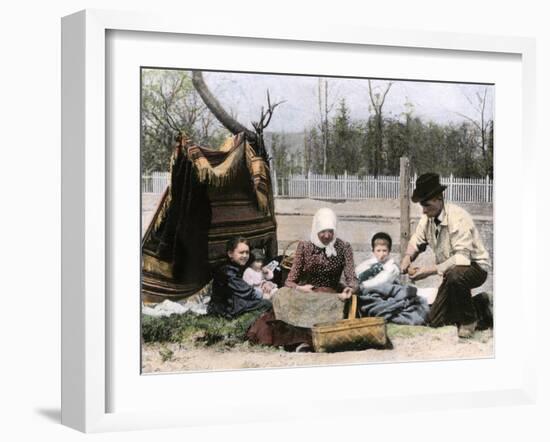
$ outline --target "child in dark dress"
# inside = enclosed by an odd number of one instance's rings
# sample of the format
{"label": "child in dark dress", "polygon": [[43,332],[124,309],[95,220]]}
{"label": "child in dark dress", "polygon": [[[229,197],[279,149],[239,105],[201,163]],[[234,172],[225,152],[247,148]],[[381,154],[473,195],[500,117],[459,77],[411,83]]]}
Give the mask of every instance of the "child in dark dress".
{"label": "child in dark dress", "polygon": [[270,293],[259,288],[255,288],[246,283],[243,277],[244,270],[249,258],[250,250],[248,242],[244,237],[237,237],[228,241],[226,248],[228,258],[228,262],[219,267],[215,270],[213,275],[212,294],[207,313],[232,318],[236,317],[246,312],[254,310],[265,311],[271,307],[270,297]]}

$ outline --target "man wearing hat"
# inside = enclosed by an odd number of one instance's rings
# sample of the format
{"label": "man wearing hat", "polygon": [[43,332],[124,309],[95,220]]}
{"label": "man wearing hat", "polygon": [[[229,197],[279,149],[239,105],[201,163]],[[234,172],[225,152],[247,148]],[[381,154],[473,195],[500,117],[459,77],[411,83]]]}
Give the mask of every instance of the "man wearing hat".
{"label": "man wearing hat", "polygon": [[[401,271],[409,274],[412,280],[421,280],[431,275],[440,274],[443,279],[431,308],[428,322],[430,326],[457,325],[459,337],[466,338],[471,337],[477,325],[478,318],[471,294],[471,289],[481,286],[485,282],[490,264],[489,255],[482,242],[478,231],[470,214],[462,208],[444,201],[443,194],[446,186],[440,184],[439,174],[427,173],[418,177],[411,200],[420,203],[424,212],[415,231],[411,238],[401,264]],[[435,255],[435,265],[415,268],[410,265],[429,245]]]}

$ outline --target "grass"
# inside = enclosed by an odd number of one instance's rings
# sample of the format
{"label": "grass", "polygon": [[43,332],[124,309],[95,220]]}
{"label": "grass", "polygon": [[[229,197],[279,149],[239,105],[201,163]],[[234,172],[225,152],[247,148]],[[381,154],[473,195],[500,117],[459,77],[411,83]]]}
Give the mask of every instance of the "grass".
{"label": "grass", "polygon": [[391,323],[387,323],[387,334],[390,339],[395,337],[406,338],[411,338],[427,334],[433,335],[442,333],[450,328],[457,329],[454,326],[435,328],[424,326],[402,325]]}
{"label": "grass", "polygon": [[[205,315],[197,315],[191,312],[187,312],[183,314],[160,318],[142,315],[142,334],[144,343],[177,343],[191,346],[206,347],[212,347],[219,351],[245,345],[248,351],[254,351],[255,348],[264,350],[269,349],[264,346],[256,346],[249,344],[246,340],[246,333],[249,327],[258,316],[258,312],[252,312],[246,313],[233,320]],[[424,335],[432,336],[447,332],[449,328],[457,329],[453,326],[436,328],[421,326],[400,325],[387,322],[387,333],[389,338],[412,338]],[[173,355],[168,351],[163,351],[162,360],[170,360]],[[276,347],[268,347],[273,351],[277,351]]]}
{"label": "grass", "polygon": [[233,347],[245,341],[246,332],[258,315],[257,311],[246,313],[233,320],[205,315],[197,315],[191,312],[160,318],[142,315],[142,335],[144,343],[161,343],[166,342],[170,343],[191,344],[202,346],[217,346]]}
{"label": "grass", "polygon": [[[254,346],[246,341],[246,332],[258,315],[258,312],[250,312],[232,320],[204,315],[196,315],[190,311],[180,315],[174,315],[159,318],[143,315],[142,320],[142,335],[145,343],[177,343],[191,346],[210,347],[220,351],[238,346],[246,345],[248,351],[253,351],[255,347],[265,350],[264,346]],[[446,327],[438,329],[421,326],[400,325],[387,323],[387,332],[390,339],[397,337],[402,338],[411,338],[427,334],[433,335],[441,332]],[[164,361],[172,359],[172,354],[164,348],[161,355]],[[271,347],[274,352],[277,348]]]}
{"label": "grass", "polygon": [[161,357],[163,362],[165,362],[173,359],[174,354],[173,350],[170,349],[166,347],[162,347],[159,351],[159,353]]}

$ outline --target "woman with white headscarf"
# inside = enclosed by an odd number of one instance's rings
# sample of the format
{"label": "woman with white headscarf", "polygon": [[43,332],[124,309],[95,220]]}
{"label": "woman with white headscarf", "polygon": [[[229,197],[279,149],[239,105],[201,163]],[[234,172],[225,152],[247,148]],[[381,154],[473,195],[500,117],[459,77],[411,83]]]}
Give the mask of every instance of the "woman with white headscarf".
{"label": "woman with white headscarf", "polygon": [[[315,292],[313,291],[340,293],[343,300],[349,298],[353,292],[357,290],[358,284],[354,269],[353,253],[350,244],[336,237],[337,218],[334,212],[328,208],[321,208],[314,215],[309,241],[301,241],[297,248],[292,267],[286,281],[286,286],[305,292]],[[343,274],[344,284],[339,283]]]}
{"label": "woman with white headscarf", "polygon": [[[315,214],[309,241],[301,241],[297,247],[292,266],[285,284],[287,288],[279,289],[274,300],[274,309],[260,316],[247,332],[247,337],[254,343],[279,346],[292,349],[296,347],[296,351],[303,351],[312,348],[312,339],[311,324],[316,323],[317,316],[342,318],[344,304],[340,302],[349,298],[358,289],[358,281],[356,276],[352,250],[350,244],[336,237],[337,219],[333,211],[327,208],[321,208]],[[285,309],[282,305],[293,305],[288,310],[289,314],[280,315]],[[339,295],[318,295],[314,293],[325,292]],[[278,313],[274,312],[279,304]],[[296,291],[305,292],[297,295]]]}

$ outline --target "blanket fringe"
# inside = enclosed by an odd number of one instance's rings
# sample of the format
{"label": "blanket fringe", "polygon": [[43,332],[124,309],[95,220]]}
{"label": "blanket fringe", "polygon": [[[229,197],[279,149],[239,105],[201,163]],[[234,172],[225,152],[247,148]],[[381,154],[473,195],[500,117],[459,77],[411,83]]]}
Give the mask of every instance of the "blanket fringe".
{"label": "blanket fringe", "polygon": [[[262,212],[268,214],[270,210],[269,190],[270,184],[269,170],[262,158],[257,156],[251,146],[242,135],[230,137],[225,141],[221,149],[223,151],[230,152],[221,164],[213,167],[203,154],[200,147],[192,144],[191,140],[185,134],[181,134],[170,160],[170,177],[172,177],[175,166],[181,155],[185,155],[188,161],[192,162],[193,168],[200,183],[205,183],[217,188],[224,187],[237,177],[243,168],[243,155],[246,162],[246,167],[250,174],[253,188],[256,196],[258,207]],[[172,182],[170,181],[167,188],[165,197],[157,215],[154,220],[153,231],[157,231],[165,219],[169,207],[172,201]]]}
{"label": "blanket fringe", "polygon": [[[172,184],[170,179],[166,191],[166,195],[164,199],[154,222],[153,231],[156,232],[159,228],[164,220],[167,214],[168,208],[172,200]],[[170,161],[169,176],[172,177],[174,167],[177,159],[182,154],[181,145],[181,140],[177,146],[174,150],[171,157]]]}
{"label": "blanket fringe", "polygon": [[[241,166],[244,149],[244,143],[242,143],[232,151],[222,163],[214,167],[209,162],[204,156],[199,156],[193,160],[193,166],[198,178],[199,182],[208,184],[218,188],[224,186],[235,179]],[[200,149],[194,146],[189,149]]]}

